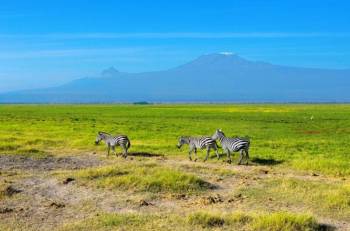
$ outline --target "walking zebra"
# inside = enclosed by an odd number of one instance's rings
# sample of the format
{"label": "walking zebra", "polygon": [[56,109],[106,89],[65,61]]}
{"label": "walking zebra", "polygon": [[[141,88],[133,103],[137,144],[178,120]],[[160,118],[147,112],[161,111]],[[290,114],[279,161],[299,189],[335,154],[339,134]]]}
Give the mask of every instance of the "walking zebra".
{"label": "walking zebra", "polygon": [[115,148],[116,146],[120,146],[123,150],[123,157],[126,158],[127,156],[127,152],[131,145],[130,141],[126,135],[120,135],[112,136],[111,134],[104,132],[98,132],[95,142],[96,146],[102,140],[106,143],[107,147],[107,156],[109,156],[110,150],[111,148],[113,152],[116,156]]}
{"label": "walking zebra", "polygon": [[208,159],[209,155],[211,149],[214,149],[218,158],[220,157],[218,152],[218,148],[215,140],[214,140],[210,137],[180,137],[178,143],[177,147],[180,149],[184,144],[188,144],[189,146],[189,159],[192,160],[192,151],[194,151],[196,159],[195,160],[196,162],[197,158],[197,149],[202,149],[206,148],[207,151],[206,156],[204,161],[206,161]]}
{"label": "walking zebra", "polygon": [[215,140],[219,140],[221,144],[223,151],[227,153],[228,161],[230,163],[232,162],[231,157],[231,152],[236,152],[240,151],[240,157],[238,165],[239,163],[240,165],[243,158],[243,151],[245,154],[246,164],[248,164],[249,154],[248,150],[249,150],[250,143],[249,139],[245,139],[237,137],[235,138],[227,138],[221,129],[217,129],[213,136],[211,137]]}

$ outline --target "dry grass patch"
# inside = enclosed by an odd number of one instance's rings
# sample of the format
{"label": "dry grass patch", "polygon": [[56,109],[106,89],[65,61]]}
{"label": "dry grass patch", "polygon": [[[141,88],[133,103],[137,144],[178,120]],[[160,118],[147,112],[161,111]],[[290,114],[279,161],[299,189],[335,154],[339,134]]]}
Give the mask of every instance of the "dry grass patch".
{"label": "dry grass patch", "polygon": [[[255,205],[259,205],[264,206],[268,203],[277,207],[283,207],[287,205],[295,207],[305,207],[313,212],[314,214],[325,215],[335,218],[344,218],[348,219],[350,216],[350,185],[348,184],[337,183],[333,182],[315,181],[296,179],[292,179],[272,179],[264,181],[262,184],[252,187],[247,188],[243,188],[239,191],[248,197],[250,202]],[[269,201],[265,200],[270,197]]]}

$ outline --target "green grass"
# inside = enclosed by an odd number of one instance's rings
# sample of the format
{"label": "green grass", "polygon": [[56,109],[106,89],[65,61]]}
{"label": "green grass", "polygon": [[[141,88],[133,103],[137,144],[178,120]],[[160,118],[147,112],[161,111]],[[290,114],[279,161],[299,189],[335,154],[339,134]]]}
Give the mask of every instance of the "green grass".
{"label": "green grass", "polygon": [[93,186],[104,188],[115,188],[125,190],[142,191],[158,193],[159,192],[182,193],[188,193],[197,192],[209,189],[211,185],[193,174],[189,174],[181,172],[180,171],[165,167],[161,167],[155,164],[150,163],[144,164],[138,164],[118,163],[118,165],[99,167],[92,168],[76,171],[73,176],[84,182],[90,183]]}
{"label": "green grass", "polygon": [[[136,105],[9,105],[0,105],[0,152],[11,154],[71,154],[97,151],[101,154],[105,149],[104,145],[97,147],[93,145],[96,133],[100,130],[115,133],[125,133],[130,137],[132,144],[131,152],[146,152],[187,157],[187,147],[180,150],[176,149],[177,138],[182,135],[212,135],[217,128],[221,128],[230,136],[238,135],[251,137],[251,157],[254,157],[284,161],[282,165],[289,166],[301,171],[316,171],[323,174],[339,176],[350,176],[350,135],[350,105],[150,105],[146,106]],[[203,158],[204,152],[198,154]]]}
{"label": "green grass", "polygon": [[199,211],[185,216],[180,216],[172,214],[163,215],[129,214],[101,214],[93,218],[89,218],[76,223],[63,225],[62,231],[77,230],[174,230],[175,226],[177,230],[236,230],[257,231],[261,230],[272,231],[306,231],[321,230],[317,222],[312,216],[303,214],[296,214],[283,212],[267,214],[256,214],[239,212],[223,214],[222,213],[206,212]]}
{"label": "green grass", "polygon": [[[183,221],[179,218],[174,216],[162,217],[158,215],[151,215],[129,214],[107,214],[103,213],[105,214],[100,214],[92,218],[85,219],[81,221],[75,223],[65,224],[62,228],[57,230],[64,231],[77,231],[94,230],[98,231],[103,230],[103,231],[116,230],[173,230],[169,227],[179,227],[179,230],[186,230],[178,226],[180,222],[183,223]],[[173,226],[164,226],[166,223]]]}
{"label": "green grass", "polygon": [[268,215],[262,215],[255,218],[252,225],[251,225],[253,230],[280,231],[278,230],[292,231],[296,231],[319,230],[319,226],[316,221],[312,216],[308,215],[299,215],[283,212],[275,213]]}
{"label": "green grass", "polygon": [[280,212],[268,214],[253,214],[238,212],[226,214],[203,212],[197,212],[188,216],[188,221],[190,224],[204,228],[221,227],[225,229],[228,229],[232,228],[242,230],[255,230],[278,231],[282,230],[289,231],[293,231],[318,230],[319,226],[317,223],[316,219],[309,215],[303,214],[296,214],[284,212]]}
{"label": "green grass", "polygon": [[[79,155],[83,156],[94,153],[102,159],[101,163],[106,165],[78,170],[58,170],[53,173],[44,172],[62,182],[64,177],[73,177],[77,180],[70,184],[97,190],[114,192],[125,190],[135,195],[134,206],[138,198],[157,200],[159,193],[170,194],[176,193],[185,194],[186,198],[180,202],[195,207],[169,214],[163,211],[153,214],[102,214],[64,227],[68,230],[134,230],[147,229],[170,230],[174,227],[184,230],[209,230],[213,229],[240,230],[243,226],[244,230],[318,230],[317,225],[313,217],[303,214],[286,213],[281,211],[306,211],[317,217],[331,219],[330,223],[335,224],[334,220],[342,222],[349,222],[350,212],[350,189],[349,185],[350,169],[350,105],[0,105],[0,154],[24,155],[38,158],[48,156]],[[251,165],[262,165],[250,167],[231,168],[221,161],[226,159],[225,154],[220,161],[216,159],[213,152],[207,163],[179,162],[188,158],[188,146],[178,150],[176,146],[178,137],[184,135],[212,135],[217,128],[221,128],[229,136],[249,136],[251,140]],[[105,159],[106,149],[105,145],[95,146],[94,141],[98,131],[127,134],[131,141],[130,153],[162,154],[167,160],[163,161],[161,157],[130,156],[128,160],[111,156]],[[216,193],[207,181],[216,184],[237,183],[232,192],[221,188],[225,202],[210,205],[190,204],[202,198],[205,193]],[[242,193],[242,202],[233,202],[232,207],[260,213],[230,213],[227,195]],[[2,170],[0,174],[0,200],[11,200],[1,194],[6,177]],[[187,213],[212,207],[221,211],[215,213],[199,212]],[[140,207],[140,210],[157,210],[158,206]],[[198,151],[200,162],[204,159],[205,151]],[[12,225],[1,224],[3,229],[17,225],[15,220]],[[261,175],[260,169],[267,169],[268,175]],[[284,173],[291,174],[291,178],[281,178]],[[311,172],[319,174],[320,178],[310,176]],[[233,165],[237,163],[238,155],[235,153]],[[167,200],[169,195],[160,195]],[[20,175],[16,181],[24,177]],[[278,212],[269,214],[272,210]]]}
{"label": "green grass", "polygon": [[[254,187],[243,188],[239,191],[250,198],[250,202],[255,208],[258,204],[259,209],[262,209],[267,206],[273,206],[276,208],[286,208],[295,206],[298,207],[304,207],[305,210],[311,211],[315,214],[324,215],[338,219],[340,218],[345,219],[349,219],[350,215],[350,184],[337,183],[335,182],[314,181],[298,179],[287,179],[269,179]],[[271,201],[266,199],[271,198]]]}

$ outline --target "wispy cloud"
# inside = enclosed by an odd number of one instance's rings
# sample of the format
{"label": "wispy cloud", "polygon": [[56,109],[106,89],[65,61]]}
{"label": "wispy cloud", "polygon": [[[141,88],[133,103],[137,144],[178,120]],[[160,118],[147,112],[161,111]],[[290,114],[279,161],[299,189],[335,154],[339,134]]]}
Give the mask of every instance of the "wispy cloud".
{"label": "wispy cloud", "polygon": [[311,32],[307,33],[289,32],[216,32],[218,33],[210,32],[171,32],[153,33],[148,33],[59,33],[37,34],[0,34],[0,38],[37,39],[60,39],[64,40],[87,39],[146,39],[171,39],[175,38],[204,39],[211,39],[238,38],[297,38],[320,37],[350,37],[350,33],[336,32],[333,33],[329,32]]}

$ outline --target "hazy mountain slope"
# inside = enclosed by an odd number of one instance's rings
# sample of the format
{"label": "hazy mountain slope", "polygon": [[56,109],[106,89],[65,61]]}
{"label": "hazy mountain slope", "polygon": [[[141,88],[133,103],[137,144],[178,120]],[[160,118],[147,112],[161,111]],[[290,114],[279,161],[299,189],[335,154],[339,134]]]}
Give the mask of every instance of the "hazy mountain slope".
{"label": "hazy mountain slope", "polygon": [[164,71],[132,74],[119,72],[111,68],[103,71],[100,77],[92,78],[83,78],[58,87],[52,88],[14,92],[0,95],[0,102],[35,102],[39,103],[48,102],[64,103],[89,102],[125,102],[144,101],[167,102],[194,102],[198,101],[207,102],[315,102],[350,102],[350,70],[333,70],[291,67],[280,66],[262,62],[252,62],[235,55],[212,54],[202,56],[193,61],[170,70]]}

